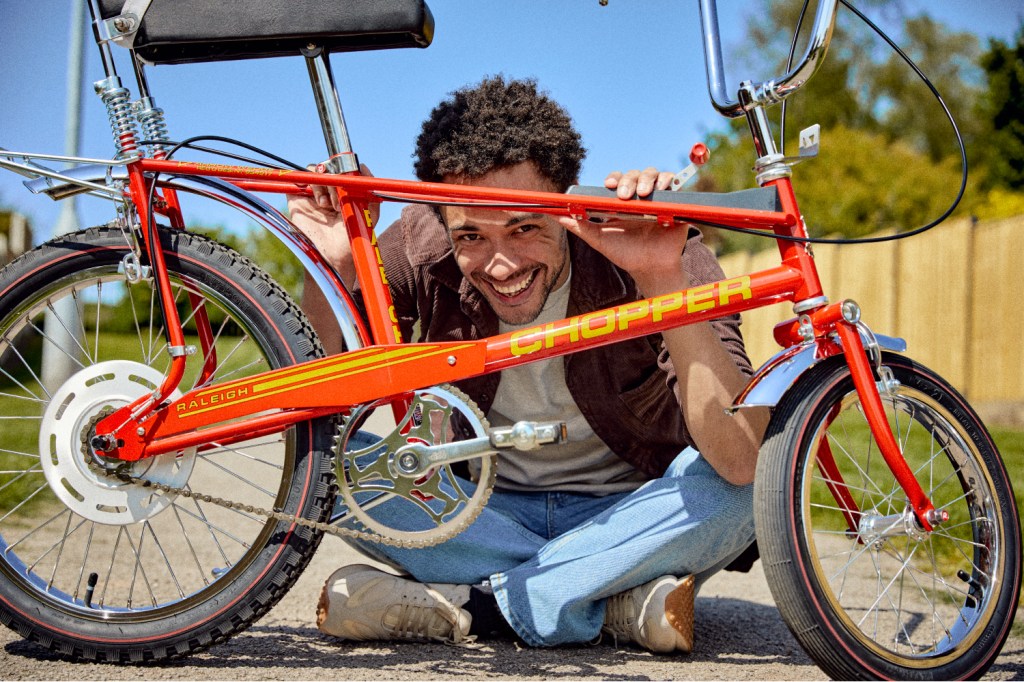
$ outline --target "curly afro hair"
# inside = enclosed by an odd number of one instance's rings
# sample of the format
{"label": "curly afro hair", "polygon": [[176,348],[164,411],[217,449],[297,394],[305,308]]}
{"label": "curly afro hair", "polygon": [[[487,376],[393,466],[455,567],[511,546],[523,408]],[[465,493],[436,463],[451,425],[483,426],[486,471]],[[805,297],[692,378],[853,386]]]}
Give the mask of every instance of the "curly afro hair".
{"label": "curly afro hair", "polygon": [[568,114],[561,106],[539,91],[535,80],[506,80],[501,75],[483,79],[479,85],[458,90],[436,107],[423,125],[414,152],[416,174],[422,181],[441,182],[445,176],[454,175],[475,178],[502,167],[530,160],[563,192],[577,180],[586,152]]}

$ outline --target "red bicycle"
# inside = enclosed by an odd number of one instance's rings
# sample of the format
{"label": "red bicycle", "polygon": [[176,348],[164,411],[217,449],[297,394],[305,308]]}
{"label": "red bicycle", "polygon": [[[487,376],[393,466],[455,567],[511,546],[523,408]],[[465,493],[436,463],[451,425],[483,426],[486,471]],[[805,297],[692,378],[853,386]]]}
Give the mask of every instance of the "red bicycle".
{"label": "red bicycle", "polygon": [[[658,192],[652,201],[621,201],[600,189],[553,194],[360,177],[333,84],[328,52],[428,45],[433,21],[422,0],[322,4],[321,11],[295,17],[284,0],[246,0],[270,17],[255,34],[236,35],[237,4],[88,0],[107,74],[97,88],[110,116],[117,158],[58,172],[37,163],[48,155],[0,151],[0,166],[33,176],[30,188],[57,198],[88,191],[116,199],[119,214],[110,224],[55,238],[0,271],[0,416],[7,427],[0,455],[0,610],[4,624],[60,653],[89,660],[160,660],[202,649],[246,628],[285,595],[326,532],[415,547],[438,542],[466,528],[487,501],[497,448],[540,446],[561,438],[559,424],[523,424],[492,430],[475,405],[449,382],[781,302],[791,302],[796,317],[774,328],[781,351],[755,373],[733,407],[769,406],[773,413],[758,462],[755,490],[757,533],[765,571],[781,613],[797,639],[826,673],[838,677],[980,677],[995,660],[1014,620],[1021,578],[1020,526],[1010,482],[990,435],[968,403],[938,375],[903,355],[904,342],[870,332],[853,300],[828,301],[821,288],[791,179],[792,160],[778,153],[765,112],[810,79],[827,49],[839,0],[821,0],[803,59],[780,79],[743,85],[733,102],[725,87],[714,0],[701,0],[711,98],[723,115],[748,119],[757,155],[756,188],[733,193]],[[781,259],[776,267],[495,337],[457,343],[404,343],[396,322],[367,209],[380,200],[537,211],[557,216],[640,215],[665,225],[688,224],[771,233]],[[277,165],[228,165],[177,161],[173,144],[145,83],[144,63],[180,63],[296,53],[305,54],[330,156],[328,175]],[[279,237],[324,292],[341,329],[345,351],[326,357],[315,332],[290,296],[254,263],[207,237],[187,231],[178,198],[185,191],[236,207]],[[311,183],[335,187],[341,202],[366,311],[365,322],[342,281],[287,218],[253,194],[308,192]],[[379,525],[367,512],[377,501],[396,498],[431,523],[429,531],[402,531]],[[379,407],[394,414],[395,429],[375,445],[361,447],[351,436]],[[141,97],[135,105],[115,72],[111,42],[130,47]],[[481,485],[465,491],[451,467],[473,459]],[[337,489],[358,531],[332,517]],[[180,20],[201,4],[207,22],[200,28]]]}

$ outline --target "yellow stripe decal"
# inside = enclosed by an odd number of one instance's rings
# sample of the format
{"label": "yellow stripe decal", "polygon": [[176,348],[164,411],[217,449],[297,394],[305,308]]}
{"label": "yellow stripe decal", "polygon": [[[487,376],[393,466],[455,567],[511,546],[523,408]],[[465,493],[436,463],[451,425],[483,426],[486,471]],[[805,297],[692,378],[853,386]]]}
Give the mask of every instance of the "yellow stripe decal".
{"label": "yellow stripe decal", "polygon": [[418,349],[411,346],[407,348],[400,348],[378,353],[348,361],[287,376],[280,379],[273,379],[254,385],[253,389],[257,392],[269,391],[295,384],[305,385],[310,380],[330,378],[347,369],[361,367],[369,364],[374,366],[378,363],[422,352],[422,347]]}
{"label": "yellow stripe decal", "polygon": [[[409,347],[374,353],[371,357],[360,358],[354,361],[339,362],[328,367],[292,375],[283,380],[264,382],[253,387],[255,395],[225,401],[203,408],[178,412],[178,418],[185,418],[224,408],[229,405],[235,405],[263,399],[278,394],[313,386],[341,378],[382,369],[434,356],[453,352],[472,347],[473,344],[440,347],[434,346],[424,349],[423,345],[415,344]],[[191,402],[202,397],[200,393]]]}

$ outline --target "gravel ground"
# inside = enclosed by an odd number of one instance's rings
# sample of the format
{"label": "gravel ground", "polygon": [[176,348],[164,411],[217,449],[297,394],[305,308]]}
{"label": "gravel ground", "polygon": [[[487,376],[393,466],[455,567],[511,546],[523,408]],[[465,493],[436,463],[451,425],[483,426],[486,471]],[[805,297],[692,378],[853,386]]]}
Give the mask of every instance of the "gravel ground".
{"label": "gravel ground", "polygon": [[[478,650],[442,645],[380,643],[368,646],[345,643],[322,636],[314,626],[315,606],[323,581],[339,565],[359,558],[338,538],[326,538],[318,553],[298,583],[274,610],[249,630],[205,652],[171,664],[141,667],[72,663],[61,660],[39,646],[25,642],[5,628],[0,631],[1,679],[34,680],[309,680],[558,679],[605,679],[804,680],[824,677],[792,638],[779,616],[758,563],[750,574],[723,573],[709,581],[696,600],[696,650],[689,656],[662,656],[627,647],[616,648],[611,642],[553,649],[527,649],[510,642],[491,642]],[[989,672],[988,679],[1024,679],[1024,634],[1009,639],[1000,658]]]}

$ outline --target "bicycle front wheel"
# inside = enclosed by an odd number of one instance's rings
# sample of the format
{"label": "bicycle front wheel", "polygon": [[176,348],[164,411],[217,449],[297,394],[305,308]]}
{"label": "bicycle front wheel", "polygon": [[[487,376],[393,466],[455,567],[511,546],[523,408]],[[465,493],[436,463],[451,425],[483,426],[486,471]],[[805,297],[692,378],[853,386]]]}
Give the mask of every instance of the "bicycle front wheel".
{"label": "bicycle front wheel", "polygon": [[933,372],[904,357],[886,354],[882,363],[890,368],[899,385],[882,396],[890,425],[908,465],[937,510],[949,515],[931,531],[924,531],[913,517],[907,497],[886,465],[868,427],[846,363],[840,356],[812,368],[777,405],[760,455],[755,488],[755,519],[766,576],[784,620],[809,655],[830,675],[838,679],[958,679],[979,677],[991,666],[1008,635],[1016,611],[1021,575],[1020,525],[1010,482],[991,437],[965,400]]}
{"label": "bicycle front wheel", "polygon": [[[247,627],[285,594],[310,558],[321,537],[304,528],[221,507],[197,497],[160,492],[107,477],[86,445],[91,426],[104,414],[156,389],[171,361],[152,282],[133,260],[125,236],[116,228],[95,228],[56,239],[24,255],[0,273],[0,421],[5,426],[0,452],[0,619],[25,637],[68,656],[99,661],[155,661],[205,648]],[[209,350],[189,356],[181,390],[241,377],[311,359],[322,353],[315,335],[288,295],[251,262],[212,240],[180,230],[160,230],[175,299],[184,325],[187,345]],[[293,426],[284,432],[148,458],[133,465],[132,474],[180,489],[321,521],[329,510],[333,474],[330,464],[331,422],[324,419]]]}

